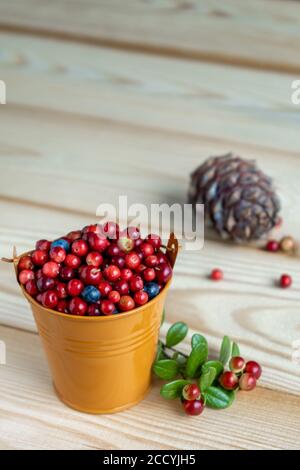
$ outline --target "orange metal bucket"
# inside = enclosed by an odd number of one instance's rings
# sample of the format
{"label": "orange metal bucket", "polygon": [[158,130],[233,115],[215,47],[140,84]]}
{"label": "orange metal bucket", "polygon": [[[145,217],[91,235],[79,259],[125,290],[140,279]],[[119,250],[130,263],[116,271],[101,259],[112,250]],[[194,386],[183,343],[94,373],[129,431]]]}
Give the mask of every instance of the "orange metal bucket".
{"label": "orange metal bucket", "polygon": [[[155,355],[165,298],[171,283],[171,279],[159,295],[143,306],[126,313],[104,317],[78,317],[54,311],[43,307],[27,294],[22,286],[22,291],[30,304],[35,320],[47,357],[53,380],[55,390],[62,401],[71,407],[84,412],[93,413],[111,413],[120,411],[134,405],[143,399],[149,388],[151,377],[151,368]],[[172,266],[174,266],[178,249],[177,240],[172,233],[168,244],[167,251]],[[14,258],[15,269],[20,257]]]}

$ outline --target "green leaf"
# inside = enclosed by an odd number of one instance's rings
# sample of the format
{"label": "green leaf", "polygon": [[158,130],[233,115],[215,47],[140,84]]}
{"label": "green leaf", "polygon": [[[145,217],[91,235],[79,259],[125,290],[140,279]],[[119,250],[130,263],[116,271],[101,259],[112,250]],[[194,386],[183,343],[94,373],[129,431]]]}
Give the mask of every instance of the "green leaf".
{"label": "green leaf", "polygon": [[191,382],[184,380],[176,380],[174,381],[166,384],[161,387],[160,392],[161,396],[167,399],[173,399],[177,398],[181,396],[183,387]]}
{"label": "green leaf", "polygon": [[219,358],[221,363],[225,366],[227,363],[230,357],[231,351],[231,342],[228,336],[224,336],[221,347],[220,351],[220,355]]}
{"label": "green leaf", "polygon": [[233,403],[235,396],[235,392],[233,391],[227,391],[219,387],[218,387],[211,386],[207,388],[203,394],[205,401],[206,405],[212,408],[217,409],[223,409],[228,407]]}
{"label": "green leaf", "polygon": [[206,372],[209,368],[214,368],[216,373],[214,378],[218,378],[221,373],[222,373],[224,369],[223,364],[219,361],[215,360],[211,360],[206,362],[202,365],[202,374]]}
{"label": "green leaf", "polygon": [[232,349],[232,354],[231,352],[232,357],[240,356],[240,351],[239,347],[237,343],[233,342]]}
{"label": "green leaf", "polygon": [[212,367],[208,367],[205,371],[201,376],[199,382],[199,384],[201,392],[204,392],[207,388],[211,386],[215,379],[216,375],[216,369]]}
{"label": "green leaf", "polygon": [[166,380],[170,380],[174,379],[177,375],[179,370],[179,366],[175,360],[169,359],[161,359],[163,360],[156,361],[153,365],[153,370],[156,376],[157,376],[162,379]]}
{"label": "green leaf", "polygon": [[185,323],[181,322],[175,322],[169,329],[167,333],[166,339],[166,343],[167,347],[172,347],[176,345],[182,341],[186,336],[188,331],[188,327]]}
{"label": "green leaf", "polygon": [[158,361],[162,359],[165,359],[165,355],[163,351],[163,346],[161,341],[159,339],[157,346],[156,360],[154,361]]}
{"label": "green leaf", "polygon": [[[187,361],[185,372],[186,376],[191,378],[194,377],[197,370],[199,366],[203,364],[207,360],[208,352],[208,347],[206,339],[200,335],[193,335],[193,337],[197,336],[196,341],[194,338],[194,345],[190,354]],[[193,345],[193,338],[192,343]]]}
{"label": "green leaf", "polygon": [[191,339],[191,345],[193,349],[197,344],[198,344],[203,342],[203,338],[206,339],[201,335],[196,333],[195,335],[194,333]]}

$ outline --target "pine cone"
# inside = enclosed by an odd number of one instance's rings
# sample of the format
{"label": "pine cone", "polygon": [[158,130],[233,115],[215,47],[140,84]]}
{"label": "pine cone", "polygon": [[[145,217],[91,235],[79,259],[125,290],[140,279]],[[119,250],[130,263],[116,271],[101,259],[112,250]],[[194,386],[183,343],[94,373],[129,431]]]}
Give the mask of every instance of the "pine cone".
{"label": "pine cone", "polygon": [[237,241],[248,241],[258,239],[269,232],[277,224],[280,203],[272,185],[272,180],[257,168],[255,162],[244,160],[234,154],[230,153],[223,156],[209,158],[192,173],[188,196],[189,202],[194,204],[199,203],[205,204],[205,212],[210,218],[214,227],[223,238],[231,238]]}

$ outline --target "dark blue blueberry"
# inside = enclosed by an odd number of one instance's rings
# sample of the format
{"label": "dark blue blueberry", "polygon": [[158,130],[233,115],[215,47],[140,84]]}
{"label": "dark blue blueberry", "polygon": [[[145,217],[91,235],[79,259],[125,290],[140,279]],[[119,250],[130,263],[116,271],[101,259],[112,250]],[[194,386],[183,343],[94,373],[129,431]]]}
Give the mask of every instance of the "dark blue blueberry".
{"label": "dark blue blueberry", "polygon": [[82,293],[82,296],[85,301],[89,303],[93,303],[96,302],[100,299],[101,295],[99,290],[95,287],[91,285],[85,287]]}
{"label": "dark blue blueberry", "polygon": [[116,307],[113,313],[114,314],[118,314],[119,312],[117,308]]}
{"label": "dark blue blueberry", "polygon": [[56,247],[60,247],[64,248],[66,252],[68,252],[70,248],[70,244],[67,240],[63,239],[59,239],[54,241],[53,241],[51,245],[51,248]]}
{"label": "dark blue blueberry", "polygon": [[149,282],[144,285],[144,290],[148,295],[150,300],[158,295],[160,291],[158,284],[154,282]]}

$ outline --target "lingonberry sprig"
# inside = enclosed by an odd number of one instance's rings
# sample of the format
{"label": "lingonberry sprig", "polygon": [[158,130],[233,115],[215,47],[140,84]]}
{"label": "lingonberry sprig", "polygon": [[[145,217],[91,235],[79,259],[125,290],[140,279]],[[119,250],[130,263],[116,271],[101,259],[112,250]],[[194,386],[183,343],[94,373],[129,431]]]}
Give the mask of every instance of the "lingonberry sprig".
{"label": "lingonberry sprig", "polygon": [[184,410],[189,415],[200,415],[206,406],[216,409],[223,409],[229,407],[234,401],[237,390],[249,391],[254,389],[262,371],[260,365],[254,361],[247,362],[241,357],[238,345],[225,335],[222,342],[218,359],[209,359],[207,339],[199,334],[194,334],[191,339],[191,352],[187,354],[175,348],[188,334],[188,326],[183,322],[177,322],[168,329],[165,342],[159,341],[156,359],[153,365],[153,372],[158,378],[167,381],[160,389],[161,396],[167,399],[180,399]]}

